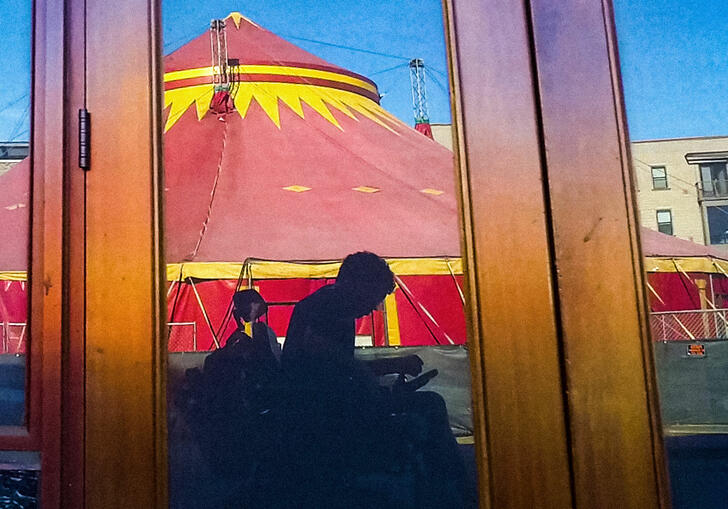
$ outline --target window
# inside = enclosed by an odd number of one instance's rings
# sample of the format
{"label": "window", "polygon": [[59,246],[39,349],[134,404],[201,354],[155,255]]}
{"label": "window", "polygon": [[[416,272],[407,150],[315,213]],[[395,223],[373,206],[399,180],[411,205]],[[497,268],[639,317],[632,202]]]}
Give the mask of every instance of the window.
{"label": "window", "polygon": [[728,244],[728,207],[722,206],[710,206],[706,208],[707,215],[708,233],[710,240],[710,244]]}
{"label": "window", "polygon": [[700,171],[703,190],[705,196],[723,197],[728,196],[728,172],[726,162],[713,162],[700,165]]}
{"label": "window", "polygon": [[657,221],[658,231],[665,234],[673,235],[673,228],[671,210],[657,210],[656,217],[657,215]]}
{"label": "window", "polygon": [[[477,503],[474,460],[466,467],[463,450],[475,459],[464,296],[459,293],[465,274],[450,261],[460,258],[455,174],[452,151],[433,141],[428,119],[450,124],[447,51],[440,0],[420,5],[415,15],[435,27],[425,40],[413,37],[411,47],[396,47],[405,54],[427,54],[428,75],[420,58],[404,64],[411,70],[382,99],[376,82],[350,69],[373,74],[392,63],[375,54],[389,51],[392,39],[405,42],[411,26],[401,18],[415,9],[405,3],[377,0],[363,11],[359,2],[314,8],[305,2],[288,2],[285,22],[277,9],[226,14],[219,0],[207,0],[195,19],[196,34],[178,22],[164,25],[166,38],[178,46],[165,57],[165,104],[172,105],[164,120],[167,264],[248,260],[236,270],[237,283],[222,273],[170,278],[168,364],[170,376],[168,412],[170,508],[209,506],[321,507],[419,505],[426,497],[434,507],[474,507]],[[370,275],[356,284],[371,286],[370,277],[383,278],[383,290],[361,298],[335,282],[340,267],[313,275],[312,267],[322,268],[363,248],[387,253],[387,262],[365,253],[343,260],[342,270],[366,270]],[[449,400],[422,392],[403,398],[387,387],[403,369],[415,376],[424,361],[428,374],[418,384],[439,372],[456,383],[441,391]],[[390,478],[401,474],[393,464],[417,464],[429,481],[406,495],[397,485],[342,490],[342,485],[365,475]],[[278,209],[241,208],[234,188],[266,160],[253,203],[278,203]],[[414,254],[443,266],[436,273],[428,267],[391,274],[386,266]],[[299,38],[286,42],[281,34],[301,29],[300,19],[319,20],[304,35],[329,42],[302,49]],[[266,356],[234,367],[231,378],[216,367],[248,356],[249,345],[261,343]],[[366,19],[368,38],[353,40],[351,32],[331,29],[350,19]],[[361,378],[352,370],[350,382],[324,378],[360,365],[382,376]],[[429,429],[444,422],[442,440],[426,431],[426,447],[409,430],[415,425]],[[361,46],[372,59],[328,49],[332,43]],[[246,220],[259,225],[260,239],[237,233]],[[338,312],[323,301],[334,299],[361,303]],[[184,75],[206,72],[206,83],[190,85]],[[219,489],[221,472],[234,472],[230,489]],[[257,259],[278,267],[275,277],[266,276]],[[174,0],[163,0],[163,9],[180,10]],[[425,104],[425,78],[434,85]],[[191,468],[189,450],[201,451]],[[200,72],[200,62],[220,62]],[[279,384],[279,369],[292,383]],[[344,356],[334,347],[346,340]],[[377,34],[377,27],[387,27],[386,37]],[[222,17],[209,21],[210,11]]]}
{"label": "window", "polygon": [[652,166],[651,169],[652,179],[653,185],[653,189],[657,190],[664,189],[668,189],[666,166]]}

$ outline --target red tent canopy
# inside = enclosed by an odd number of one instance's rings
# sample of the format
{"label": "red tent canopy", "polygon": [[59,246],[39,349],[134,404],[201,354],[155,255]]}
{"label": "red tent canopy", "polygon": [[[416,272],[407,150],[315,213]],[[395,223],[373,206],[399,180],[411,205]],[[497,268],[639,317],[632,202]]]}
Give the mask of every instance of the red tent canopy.
{"label": "red tent canopy", "polygon": [[665,234],[643,227],[641,231],[642,255],[646,257],[711,257],[724,260],[728,260],[728,254],[712,247],[703,245],[673,236]]}
{"label": "red tent canopy", "polygon": [[25,159],[12,167],[0,177],[0,225],[2,225],[2,249],[0,249],[0,271],[27,271],[29,260],[30,231],[29,227],[30,207],[30,168],[29,159]]}
{"label": "red tent canopy", "polygon": [[209,34],[205,33],[165,58],[165,103],[169,109],[165,140],[166,192],[166,240],[168,261],[238,262],[248,258],[276,260],[335,260],[363,248],[387,257],[460,256],[452,153],[393,117],[379,106],[376,85],[368,79],[328,63],[288,42],[235,13],[227,18],[227,56],[240,62],[229,74],[231,85],[230,111],[220,115],[208,110],[214,91]]}

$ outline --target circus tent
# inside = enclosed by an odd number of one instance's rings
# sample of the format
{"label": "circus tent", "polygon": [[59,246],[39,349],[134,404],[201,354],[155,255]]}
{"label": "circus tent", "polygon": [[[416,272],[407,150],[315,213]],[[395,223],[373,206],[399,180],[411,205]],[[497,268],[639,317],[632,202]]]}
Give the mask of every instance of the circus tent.
{"label": "circus tent", "polygon": [[648,299],[651,310],[656,312],[719,308],[728,307],[728,254],[712,247],[699,244],[644,228],[641,228],[642,251],[644,258],[644,268],[647,273]]}
{"label": "circus tent", "polygon": [[[335,276],[338,260],[355,251],[370,250],[388,259],[399,279],[397,292],[388,300],[385,311],[359,321],[358,332],[365,337],[374,335],[376,344],[463,344],[465,337],[453,153],[400,121],[380,106],[377,85],[365,77],[329,63],[284,40],[235,12],[227,18],[223,36],[227,57],[219,67],[210,49],[214,32],[202,34],[165,58],[165,91],[166,255],[168,263],[170,323],[197,323],[197,348],[205,349],[226,336],[233,324],[225,320],[233,288],[253,284],[273,306],[268,318],[277,334],[283,336],[293,304]],[[189,335],[180,343],[181,326],[170,338],[170,349],[189,349]]]}
{"label": "circus tent", "polygon": [[[268,318],[277,334],[283,337],[293,304],[335,277],[339,261],[348,253],[368,249],[386,258],[397,276],[398,287],[383,309],[358,322],[358,333],[379,345],[462,344],[466,341],[457,207],[452,153],[383,110],[375,82],[327,62],[295,46],[235,12],[226,19],[225,35],[227,54],[224,67],[212,65],[211,34],[204,33],[165,58],[165,234],[168,287],[168,305],[172,350],[209,349],[226,337],[233,326],[229,319],[230,298],[235,288],[254,286],[273,304]],[[699,309],[697,280],[710,280],[710,302],[728,302],[728,257],[710,248],[643,229],[642,234],[651,310]],[[24,323],[27,310],[26,286],[29,188],[29,165],[26,159],[0,177],[0,215],[6,240],[0,258],[0,322]]]}

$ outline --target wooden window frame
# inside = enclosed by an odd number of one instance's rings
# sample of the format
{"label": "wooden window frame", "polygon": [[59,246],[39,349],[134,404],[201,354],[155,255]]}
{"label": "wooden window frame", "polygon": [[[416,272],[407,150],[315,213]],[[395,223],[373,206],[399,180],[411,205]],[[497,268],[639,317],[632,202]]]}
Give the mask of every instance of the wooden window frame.
{"label": "wooden window frame", "polygon": [[64,148],[63,138],[64,124],[64,14],[62,1],[32,1],[31,86],[31,140],[29,157],[31,181],[30,233],[29,244],[29,312],[27,329],[29,349],[26,358],[26,423],[22,426],[0,426],[0,451],[34,451],[40,453],[41,465],[40,497],[44,507],[58,507],[61,488],[61,415],[62,309],[65,287],[63,272],[64,213],[63,192]]}
{"label": "wooden window frame", "polygon": [[[669,507],[653,362],[650,348],[628,141],[610,0],[526,0],[522,2],[444,0],[451,75],[453,120],[468,291],[468,311],[480,501],[483,508],[623,507],[646,508]],[[64,457],[70,461],[64,498],[89,508],[166,507],[165,367],[162,238],[161,58],[159,1],[135,0],[122,3],[88,0],[67,3],[69,53],[74,56],[68,66],[64,143],[68,150],[65,283],[68,287],[63,316],[67,335],[64,413]],[[84,75],[88,85],[85,100],[93,119],[92,170],[79,173],[73,152],[74,112],[85,103],[81,91]],[[105,85],[114,75],[114,91]],[[597,305],[611,313],[594,313]]]}

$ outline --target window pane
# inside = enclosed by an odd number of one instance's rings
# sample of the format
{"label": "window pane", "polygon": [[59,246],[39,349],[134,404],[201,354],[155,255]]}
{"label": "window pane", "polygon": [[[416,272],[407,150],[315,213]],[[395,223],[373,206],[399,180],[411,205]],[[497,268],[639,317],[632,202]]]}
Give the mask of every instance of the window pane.
{"label": "window pane", "polygon": [[663,223],[671,223],[672,219],[670,211],[657,211],[657,218],[658,224]]}
{"label": "window pane", "polygon": [[221,2],[163,1],[165,49],[165,114],[166,256],[168,265],[170,498],[172,507],[447,507],[477,507],[470,382],[450,112],[450,94],[441,2],[340,2],[335,4],[290,1],[233,13]]}
{"label": "window pane", "polygon": [[2,228],[2,247],[0,251],[0,426],[17,426],[25,423],[26,395],[26,353],[28,349],[28,297],[27,290],[29,253],[30,183],[29,145],[30,135],[30,78],[31,2],[28,0],[3,4],[0,19],[0,55],[3,55],[4,70],[0,75],[0,224]]}
{"label": "window pane", "polygon": [[[728,176],[724,159],[728,148],[724,119],[728,113],[728,82],[725,74],[712,63],[724,59],[728,45],[728,32],[712,33],[715,19],[725,20],[728,12],[725,2],[714,0],[698,2],[614,0],[626,107],[631,141],[635,180],[643,183],[636,194],[642,225],[642,245],[644,252],[652,339],[674,509],[725,507],[728,419],[728,299]],[[655,161],[669,169],[670,188],[659,192],[660,170],[653,166],[651,175],[645,162]],[[685,34],[693,34],[686,44]],[[649,178],[656,184],[650,189]]]}
{"label": "window pane", "polygon": [[728,206],[716,206],[707,206],[708,231],[711,244],[728,244]]}

